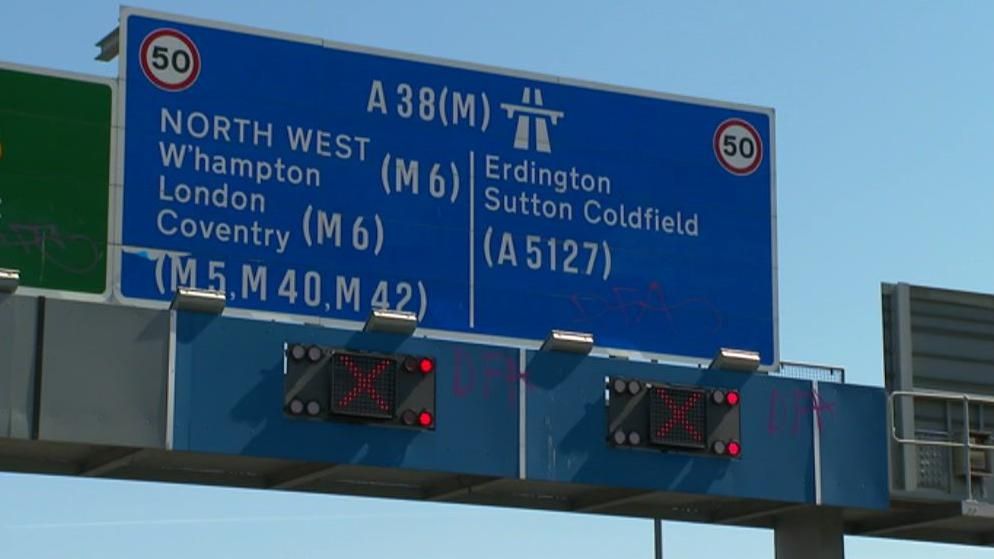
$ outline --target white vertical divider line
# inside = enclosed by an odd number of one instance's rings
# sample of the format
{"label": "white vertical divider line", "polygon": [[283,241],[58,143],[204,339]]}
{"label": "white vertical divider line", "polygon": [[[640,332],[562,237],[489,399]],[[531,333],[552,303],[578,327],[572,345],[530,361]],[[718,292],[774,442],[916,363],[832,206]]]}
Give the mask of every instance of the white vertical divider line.
{"label": "white vertical divider line", "polygon": [[526,422],[527,418],[526,409],[526,393],[527,385],[525,372],[526,370],[526,350],[522,348],[519,351],[519,447],[519,479],[526,479],[527,462],[526,461],[527,454],[526,435],[527,430]]}
{"label": "white vertical divider line", "polygon": [[471,149],[469,152],[469,328],[475,328],[475,197],[474,193],[475,189],[475,152]]}
{"label": "white vertical divider line", "polygon": [[821,453],[820,448],[820,398],[818,380],[812,380],[811,408],[813,427],[814,472],[815,505],[822,505]]}
{"label": "white vertical divider line", "polygon": [[175,392],[176,352],[177,349],[176,337],[177,310],[170,310],[168,339],[167,350],[167,382],[166,405],[166,423],[165,444],[166,450],[174,450]]}

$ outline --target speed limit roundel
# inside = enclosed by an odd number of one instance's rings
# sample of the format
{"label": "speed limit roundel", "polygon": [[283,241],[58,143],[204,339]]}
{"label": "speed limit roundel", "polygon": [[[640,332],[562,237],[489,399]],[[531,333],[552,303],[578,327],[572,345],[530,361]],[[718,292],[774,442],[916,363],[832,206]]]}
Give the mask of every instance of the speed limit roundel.
{"label": "speed limit roundel", "polygon": [[758,132],[751,124],[737,117],[723,121],[716,129],[713,140],[714,153],[718,161],[724,169],[733,174],[741,176],[749,175],[759,167],[763,158],[763,144]]}
{"label": "speed limit roundel", "polygon": [[175,29],[163,28],[151,32],[142,41],[139,52],[141,68],[146,77],[156,86],[167,91],[181,91],[191,86],[198,78],[201,67],[200,54],[194,42],[185,34]]}

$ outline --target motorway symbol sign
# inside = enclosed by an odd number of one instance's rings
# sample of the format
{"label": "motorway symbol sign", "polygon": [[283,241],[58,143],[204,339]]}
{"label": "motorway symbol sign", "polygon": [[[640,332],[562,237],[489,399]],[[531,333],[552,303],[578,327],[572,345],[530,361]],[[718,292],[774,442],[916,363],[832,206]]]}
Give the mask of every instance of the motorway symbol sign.
{"label": "motorway symbol sign", "polygon": [[363,320],[374,307],[412,310],[427,329],[512,343],[543,339],[551,328],[593,332],[599,346],[705,360],[723,346],[758,350],[765,365],[777,360],[773,127],[772,110],[671,96],[396,54],[126,9],[122,17],[122,56],[124,149],[119,295],[126,300],[167,300],[179,285],[225,290],[229,308],[338,320]]}
{"label": "motorway symbol sign", "polygon": [[107,290],[108,207],[110,198],[112,87],[110,81],[10,65],[0,65],[0,267],[20,269],[20,286],[89,294],[105,294]]}

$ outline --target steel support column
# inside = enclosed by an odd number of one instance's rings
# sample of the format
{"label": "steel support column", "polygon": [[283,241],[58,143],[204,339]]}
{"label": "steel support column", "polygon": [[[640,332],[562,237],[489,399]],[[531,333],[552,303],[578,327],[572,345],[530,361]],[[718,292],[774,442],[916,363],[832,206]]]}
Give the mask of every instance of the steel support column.
{"label": "steel support column", "polygon": [[775,559],[844,559],[843,533],[844,528],[841,511],[827,508],[812,508],[779,517],[775,526]]}

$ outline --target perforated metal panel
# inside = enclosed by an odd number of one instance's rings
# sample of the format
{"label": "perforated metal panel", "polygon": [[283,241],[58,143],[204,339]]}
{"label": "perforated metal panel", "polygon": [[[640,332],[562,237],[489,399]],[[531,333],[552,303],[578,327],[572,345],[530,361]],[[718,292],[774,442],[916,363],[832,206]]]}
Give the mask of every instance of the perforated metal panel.
{"label": "perforated metal panel", "polygon": [[781,361],[779,371],[770,371],[772,375],[805,380],[812,380],[820,382],[845,383],[845,370],[841,367],[803,363],[786,362]]}
{"label": "perforated metal panel", "polygon": [[[950,491],[950,464],[951,456],[949,447],[927,446],[918,446],[918,483],[920,488]],[[922,440],[941,441],[949,441],[950,437],[943,432],[924,430],[918,430],[915,437]]]}

